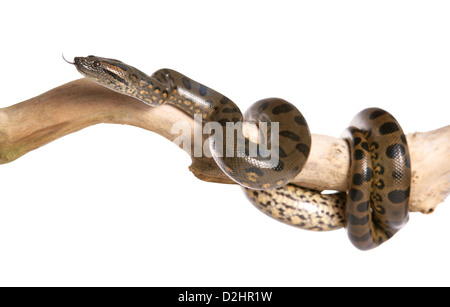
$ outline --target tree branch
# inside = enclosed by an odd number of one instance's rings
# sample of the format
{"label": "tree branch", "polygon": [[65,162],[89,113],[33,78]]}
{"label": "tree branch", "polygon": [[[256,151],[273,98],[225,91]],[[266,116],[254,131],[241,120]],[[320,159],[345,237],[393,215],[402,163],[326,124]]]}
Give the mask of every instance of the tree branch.
{"label": "tree branch", "polygon": [[[172,141],[181,136],[170,132],[176,122],[186,122],[194,132],[193,119],[179,110],[167,105],[151,108],[133,98],[116,93],[87,79],[83,78],[63,85],[26,101],[0,110],[0,163],[8,163],[31,151],[56,139],[89,126],[101,123],[125,124],[135,126],[155,132]],[[450,165],[447,160],[450,149],[450,125],[430,132],[407,134],[407,140],[410,147],[413,176],[409,210],[429,213],[450,194]],[[295,178],[294,183],[307,187],[320,190],[346,190],[349,164],[349,153],[347,143],[342,139],[321,135],[312,135],[312,147],[309,159],[301,173]],[[220,183],[233,183],[217,166],[212,158],[191,156],[193,161],[190,170],[201,180]],[[183,140],[187,141],[193,135],[184,135]],[[252,137],[252,127],[248,128],[248,135]],[[187,153],[191,154],[192,148],[188,148]]]}

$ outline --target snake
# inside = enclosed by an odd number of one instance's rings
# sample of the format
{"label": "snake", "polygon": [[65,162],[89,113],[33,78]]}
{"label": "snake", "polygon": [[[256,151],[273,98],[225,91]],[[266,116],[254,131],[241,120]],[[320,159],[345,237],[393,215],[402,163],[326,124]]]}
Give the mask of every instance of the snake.
{"label": "snake", "polygon": [[[397,120],[388,112],[378,108],[365,109],[356,115],[342,136],[349,144],[351,160],[347,191],[329,194],[306,188],[290,183],[302,170],[308,158],[311,148],[311,134],[304,116],[292,103],[280,98],[266,98],[253,103],[244,114],[232,100],[210,88],[172,69],[161,69],[149,75],[130,65],[118,60],[90,55],[86,57],[77,57],[71,62],[83,76],[116,92],[133,97],[151,107],[167,104],[181,110],[195,120],[218,124],[222,131],[208,134],[207,144],[213,158],[218,166],[228,177],[241,186],[250,202],[267,215],[289,225],[304,229],[319,231],[333,230],[345,227],[351,243],[361,250],[371,249],[385,242],[408,222],[408,207],[411,179],[411,166],[406,138]],[[260,128],[260,141],[250,140],[243,131],[243,123],[253,124]],[[264,147],[260,144],[265,134],[267,141]]]}

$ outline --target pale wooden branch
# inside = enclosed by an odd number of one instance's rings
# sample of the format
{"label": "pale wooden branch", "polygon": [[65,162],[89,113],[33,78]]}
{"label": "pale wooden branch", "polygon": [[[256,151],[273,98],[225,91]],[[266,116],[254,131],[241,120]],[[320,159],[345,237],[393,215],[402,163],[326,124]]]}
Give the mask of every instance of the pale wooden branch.
{"label": "pale wooden branch", "polygon": [[[152,108],[130,97],[118,94],[83,78],[63,85],[36,97],[15,105],[0,109],[0,163],[8,163],[33,150],[60,137],[98,123],[111,123],[132,125],[155,132],[172,141],[180,136],[171,132],[173,124],[181,121],[190,125],[193,132],[193,120],[180,110],[166,105]],[[450,125],[430,132],[408,134],[407,138],[410,148],[413,171],[410,210],[429,213],[450,194],[450,165],[448,161],[450,150]],[[320,190],[337,190],[342,191],[346,190],[349,164],[349,153],[347,143],[342,139],[321,135],[313,135],[311,154],[302,172],[295,178],[294,182],[303,186]],[[213,159],[205,157],[192,157],[191,171],[201,180],[220,183],[233,183],[217,166]]]}

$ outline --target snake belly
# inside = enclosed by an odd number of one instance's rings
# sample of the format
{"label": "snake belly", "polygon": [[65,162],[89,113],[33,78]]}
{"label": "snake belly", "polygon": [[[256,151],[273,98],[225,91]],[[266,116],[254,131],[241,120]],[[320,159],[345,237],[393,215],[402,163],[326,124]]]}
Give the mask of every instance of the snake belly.
{"label": "snake belly", "polygon": [[[207,123],[216,122],[222,127],[223,134],[212,134],[208,140],[213,158],[224,173],[243,187],[248,198],[255,206],[268,215],[287,224],[309,230],[331,230],[347,226],[349,239],[359,249],[369,249],[377,246],[391,237],[407,222],[411,171],[406,139],[397,121],[386,111],[379,109],[366,109],[356,116],[343,136],[348,140],[351,150],[351,166],[350,183],[347,193],[323,194],[318,191],[303,188],[289,183],[301,171],[309,155],[311,144],[311,136],[305,118],[295,106],[280,98],[271,98],[258,101],[243,115],[235,103],[225,96],[171,69],[162,69],[149,76],[137,69],[118,60],[90,56],[75,58],[73,63],[83,75],[102,85],[120,93],[131,96],[150,106],[157,106],[167,103],[183,111],[194,118],[200,118]],[[265,132],[270,136],[267,146],[274,150],[268,155],[259,150],[258,146],[245,137],[241,125],[245,121],[256,124],[269,123]],[[278,125],[278,133],[271,132],[274,124]],[[252,149],[258,148],[255,153]]]}

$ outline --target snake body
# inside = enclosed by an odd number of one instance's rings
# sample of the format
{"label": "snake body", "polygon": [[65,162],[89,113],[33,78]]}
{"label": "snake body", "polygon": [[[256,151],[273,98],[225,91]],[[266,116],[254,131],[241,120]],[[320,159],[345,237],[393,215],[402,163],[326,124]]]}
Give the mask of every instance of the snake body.
{"label": "snake body", "polygon": [[[224,173],[243,187],[250,201],[264,213],[287,224],[310,230],[331,230],[346,226],[351,243],[362,250],[377,246],[388,239],[408,221],[408,205],[411,175],[408,148],[405,137],[397,121],[386,111],[375,108],[364,110],[355,117],[343,136],[348,140],[351,150],[351,173],[347,193],[322,194],[318,191],[303,188],[289,183],[302,170],[310,152],[311,138],[308,126],[303,116],[295,106],[280,98],[271,98],[257,101],[243,115],[234,102],[225,96],[171,69],[160,69],[150,76],[135,68],[118,60],[90,56],[75,58],[73,63],[80,73],[98,83],[120,93],[131,96],[150,106],[157,106],[166,103],[182,110],[194,118],[200,118],[207,123],[217,123],[223,128],[224,134],[212,133],[208,140],[213,158]],[[264,122],[269,123],[265,131],[270,137],[267,148],[271,148],[269,155],[243,135],[241,125],[244,120],[259,125]],[[276,134],[275,122],[279,129]]]}
{"label": "snake body", "polygon": [[359,249],[366,250],[378,246],[393,236],[408,220],[408,208],[411,180],[411,163],[406,138],[399,124],[391,114],[379,108],[370,108],[362,111],[354,117],[349,128],[344,131],[343,137],[348,140],[351,153],[349,184],[346,193],[322,194],[317,191],[306,189],[290,184],[282,188],[259,191],[245,189],[245,192],[252,203],[264,213],[290,225],[310,230],[332,230],[346,226],[349,239]]}
{"label": "snake body", "polygon": [[[231,179],[243,186],[254,189],[266,189],[284,186],[300,172],[308,157],[311,144],[311,138],[306,120],[297,108],[285,100],[277,98],[271,98],[258,101],[251,106],[244,116],[235,103],[225,96],[173,70],[167,69],[162,69],[149,76],[137,69],[120,61],[90,56],[85,58],[76,57],[74,63],[81,73],[99,83],[115,91],[134,97],[151,106],[157,106],[166,103],[182,110],[193,117],[197,115],[207,122],[215,122],[220,124],[224,129],[223,135],[213,134],[210,139],[210,150],[215,160],[224,173],[228,175]],[[270,156],[257,152],[250,154],[251,148],[259,147],[243,136],[242,129],[226,129],[244,121],[257,123],[261,121],[279,123],[279,143],[276,148],[277,157]],[[267,147],[273,143],[272,136]],[[240,147],[239,140],[245,140]]]}

